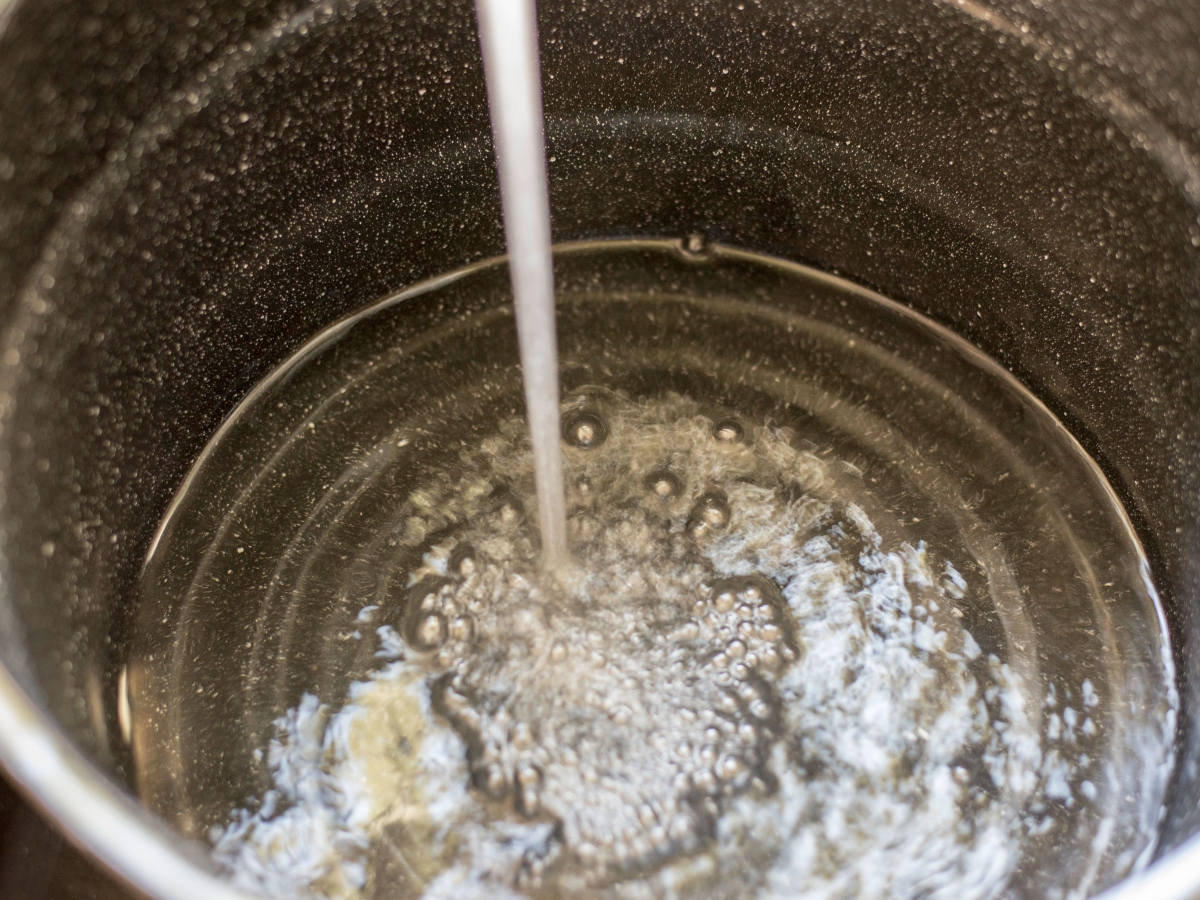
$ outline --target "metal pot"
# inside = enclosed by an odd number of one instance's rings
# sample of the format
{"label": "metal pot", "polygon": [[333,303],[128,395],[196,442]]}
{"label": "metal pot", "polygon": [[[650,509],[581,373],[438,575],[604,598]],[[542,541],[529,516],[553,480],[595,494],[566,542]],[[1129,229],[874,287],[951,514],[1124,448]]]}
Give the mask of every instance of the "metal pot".
{"label": "metal pot", "polygon": [[[0,3],[0,299],[5,325],[0,380],[0,758],[13,777],[79,843],[137,888],[160,898],[237,897],[213,872],[204,853],[135,802],[122,681],[137,604],[135,581],[158,522],[197,454],[241,396],[320,328],[390,290],[502,251],[499,206],[471,4],[348,1],[308,6],[284,0],[197,0],[165,5],[133,0]],[[1177,763],[1155,862],[1113,897],[1200,898],[1200,692],[1200,332],[1200,6],[1114,3],[936,2],[576,2],[544,2],[539,12],[556,239],[694,234],[840,272],[950,327],[1006,365],[1058,415],[1103,469],[1130,512],[1168,610],[1183,710]]]}

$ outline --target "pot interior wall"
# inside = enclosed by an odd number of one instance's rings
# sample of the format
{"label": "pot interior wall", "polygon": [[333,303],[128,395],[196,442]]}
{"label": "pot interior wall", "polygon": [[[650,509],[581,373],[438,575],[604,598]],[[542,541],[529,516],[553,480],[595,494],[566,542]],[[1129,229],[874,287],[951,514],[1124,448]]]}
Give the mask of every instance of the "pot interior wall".
{"label": "pot interior wall", "polygon": [[[470,3],[349,3],[324,7],[219,2],[167,5],[122,1],[18,5],[0,43],[0,297],[9,305],[1,426],[4,661],[107,773],[128,781],[131,762],[117,723],[117,684],[136,607],[135,579],[158,521],[195,457],[232,407],[261,378],[318,329],[388,291],[502,250],[497,191]],[[1200,674],[1200,394],[1200,232],[1185,109],[1098,71],[1072,37],[1022,30],[1015,10],[862,2],[540,4],[555,237],[678,236],[691,233],[841,272],[946,324],[1004,363],[1057,413],[1103,468],[1130,510],[1169,612],[1186,718],[1163,847],[1173,846],[1199,827],[1200,694],[1189,686]],[[1162,54],[1200,39],[1185,28],[1163,39]]]}

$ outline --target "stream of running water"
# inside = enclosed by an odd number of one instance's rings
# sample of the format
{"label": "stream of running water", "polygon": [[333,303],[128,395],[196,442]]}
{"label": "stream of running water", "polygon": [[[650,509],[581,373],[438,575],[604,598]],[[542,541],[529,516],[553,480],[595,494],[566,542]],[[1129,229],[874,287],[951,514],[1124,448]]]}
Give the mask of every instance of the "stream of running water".
{"label": "stream of running water", "polygon": [[476,7],[502,201],[506,242],[516,315],[525,400],[533,450],[543,568],[556,569],[568,559],[565,499],[560,441],[560,400],[548,180],[546,170],[536,16],[534,0],[478,0]]}

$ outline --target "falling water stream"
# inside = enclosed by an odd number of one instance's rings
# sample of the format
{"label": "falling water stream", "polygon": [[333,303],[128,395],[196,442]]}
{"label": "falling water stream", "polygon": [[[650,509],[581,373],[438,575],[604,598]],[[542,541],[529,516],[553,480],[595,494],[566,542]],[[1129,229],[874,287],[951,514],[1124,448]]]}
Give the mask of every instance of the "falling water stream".
{"label": "falling water stream", "polygon": [[501,191],[505,231],[516,314],[525,397],[534,458],[543,565],[549,569],[562,565],[568,557],[565,499],[559,438],[559,382],[548,179],[546,170],[536,16],[533,0],[479,0],[476,9]]}

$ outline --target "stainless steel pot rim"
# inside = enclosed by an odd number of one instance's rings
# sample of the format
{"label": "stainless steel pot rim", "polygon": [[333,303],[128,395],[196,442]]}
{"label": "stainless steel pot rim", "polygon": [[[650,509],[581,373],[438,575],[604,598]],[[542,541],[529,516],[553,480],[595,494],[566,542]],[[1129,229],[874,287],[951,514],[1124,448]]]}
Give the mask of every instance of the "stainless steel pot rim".
{"label": "stainless steel pot rim", "polygon": [[203,858],[131,798],[98,772],[36,705],[7,669],[0,665],[0,762],[31,800],[62,827],[66,837],[140,891],[159,900],[247,900],[250,896],[219,877]]}

